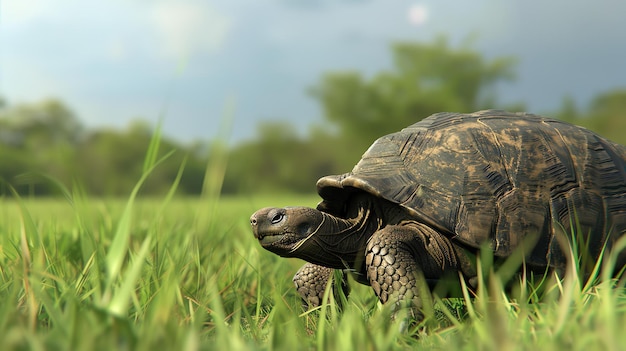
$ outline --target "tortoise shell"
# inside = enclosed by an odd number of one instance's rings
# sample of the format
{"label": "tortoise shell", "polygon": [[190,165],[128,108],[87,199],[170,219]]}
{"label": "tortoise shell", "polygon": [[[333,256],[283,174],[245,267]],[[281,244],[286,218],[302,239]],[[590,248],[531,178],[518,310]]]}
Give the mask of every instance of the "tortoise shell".
{"label": "tortoise shell", "polygon": [[583,128],[560,121],[530,114],[489,110],[468,114],[444,113],[435,114],[398,132],[381,137],[365,153],[350,174],[322,177],[316,185],[323,200],[317,208],[338,215],[345,214],[347,201],[355,190],[361,190],[404,207],[414,219],[427,224],[457,242],[477,248],[487,244],[496,256],[508,256],[529,237],[536,243],[527,255],[527,263],[545,266],[563,265],[566,259],[559,238],[565,233],[570,241],[574,232],[589,243],[589,249],[597,256],[608,237],[616,238],[626,231],[626,148]]}

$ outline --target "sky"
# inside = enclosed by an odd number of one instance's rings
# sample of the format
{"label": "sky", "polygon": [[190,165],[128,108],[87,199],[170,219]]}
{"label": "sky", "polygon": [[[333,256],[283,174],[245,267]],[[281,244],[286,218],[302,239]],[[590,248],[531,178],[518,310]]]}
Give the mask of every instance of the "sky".
{"label": "sky", "polygon": [[312,124],[325,123],[320,105],[306,93],[326,72],[356,70],[369,75],[391,67],[390,46],[394,41],[431,42],[443,34],[454,47],[467,43],[488,58],[514,56],[518,58],[515,81],[499,87],[500,102],[525,102],[529,112],[542,113],[560,108],[564,96],[571,96],[582,108],[597,94],[626,86],[626,1],[620,0],[509,0],[436,1],[382,0],[111,0],[91,1],[69,0],[0,0],[0,94],[9,104],[32,103],[53,97],[64,101],[89,128],[108,126],[124,129],[132,119],[140,118],[155,123],[163,116],[163,133],[182,142],[223,137],[234,143],[254,137],[258,124],[265,120],[288,121],[304,134]]}

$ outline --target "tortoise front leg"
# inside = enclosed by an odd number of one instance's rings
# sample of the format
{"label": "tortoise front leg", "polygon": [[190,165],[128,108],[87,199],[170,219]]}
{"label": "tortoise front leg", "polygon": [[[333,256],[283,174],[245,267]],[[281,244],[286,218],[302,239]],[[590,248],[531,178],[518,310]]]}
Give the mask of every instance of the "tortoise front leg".
{"label": "tortoise front leg", "polygon": [[410,308],[414,318],[421,320],[424,316],[422,310],[424,298],[430,300],[430,287],[452,269],[458,269],[458,261],[452,245],[448,240],[430,228],[418,223],[410,222],[403,225],[394,225],[388,226],[376,232],[368,242],[366,250],[366,265],[369,282],[379,299],[383,304],[389,301],[397,305],[406,306]]}
{"label": "tortoise front leg", "polygon": [[[326,287],[329,282],[333,284],[332,289],[336,302],[340,305],[341,301],[337,293],[338,293],[334,284],[333,275],[334,269],[317,265],[310,263],[305,263],[297,272],[293,278],[296,288],[303,301],[303,306],[306,310],[310,307],[317,307],[321,305]],[[343,275],[341,283],[341,287],[346,298],[349,293],[349,287],[347,281],[347,274],[342,272]]]}

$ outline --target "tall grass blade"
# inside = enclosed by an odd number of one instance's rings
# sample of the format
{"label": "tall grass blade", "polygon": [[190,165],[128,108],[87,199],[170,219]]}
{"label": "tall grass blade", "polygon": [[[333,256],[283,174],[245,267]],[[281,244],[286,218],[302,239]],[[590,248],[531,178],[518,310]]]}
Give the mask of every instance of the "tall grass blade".
{"label": "tall grass blade", "polygon": [[15,189],[9,185],[10,190],[13,194],[18,206],[20,226],[19,247],[22,264],[22,282],[24,290],[24,302],[27,307],[29,323],[29,328],[34,329],[36,321],[39,305],[30,283],[30,277],[33,264],[33,256],[31,253],[31,242],[39,242],[39,236],[36,226],[25,205],[21,198]]}
{"label": "tall grass blade", "polygon": [[151,137],[150,143],[144,160],[143,169],[143,174],[149,173],[149,170],[153,168],[156,163],[158,156],[159,149],[161,140],[162,128],[162,123],[163,119],[161,118],[158,123]]}
{"label": "tall grass blade", "polygon": [[[172,155],[174,151],[171,151],[152,165],[147,171],[143,173],[140,179],[134,187],[120,218],[112,243],[106,255],[107,279],[106,287],[110,290],[113,282],[120,272],[128,247],[128,242],[130,234],[131,223],[133,206],[138,193],[141,187],[150,174],[159,164]],[[105,300],[108,301],[109,296],[105,293]]]}
{"label": "tall grass blade", "polygon": [[[157,218],[161,218],[161,214],[164,212],[166,207],[174,196],[179,185],[183,174],[187,160],[187,156],[182,161],[176,176],[169,189],[165,197],[162,201],[157,214]],[[157,223],[155,220],[155,225]]]}
{"label": "tall grass blade", "polygon": [[215,221],[211,220],[214,216],[219,201],[227,166],[229,153],[227,147],[231,129],[235,117],[234,110],[235,106],[233,98],[226,103],[223,116],[221,119],[218,135],[211,144],[209,152],[209,160],[205,172],[201,194],[205,206],[198,210],[202,212],[197,215],[197,221],[196,225],[203,226],[207,226],[209,230],[214,230]]}
{"label": "tall grass blade", "polygon": [[232,125],[234,121],[235,115],[234,106],[235,108],[234,100],[229,100],[226,104],[224,114],[220,124],[218,135],[211,145],[209,161],[205,174],[202,191],[202,197],[211,200],[216,200],[220,194],[226,169],[228,158],[227,145]]}
{"label": "tall grass blade", "polygon": [[134,293],[136,285],[140,275],[141,271],[144,266],[146,258],[152,243],[152,239],[149,235],[144,241],[136,257],[133,259],[128,271],[123,278],[123,281],[120,287],[116,289],[115,294],[108,306],[108,311],[120,317],[126,317],[128,306]]}

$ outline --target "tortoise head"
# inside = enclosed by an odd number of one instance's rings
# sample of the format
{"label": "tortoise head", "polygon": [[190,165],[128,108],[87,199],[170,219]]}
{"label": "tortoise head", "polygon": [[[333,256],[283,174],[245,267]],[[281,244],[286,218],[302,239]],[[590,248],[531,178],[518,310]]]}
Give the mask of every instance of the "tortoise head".
{"label": "tortoise head", "polygon": [[259,241],[264,248],[281,256],[288,257],[292,257],[296,256],[295,251],[305,242],[318,231],[324,222],[324,214],[317,210],[306,207],[295,207],[273,208],[268,207],[258,210],[251,216],[250,221],[254,235]]}

